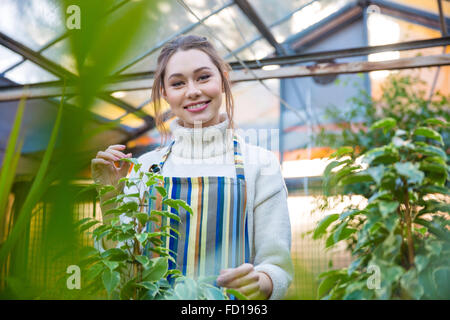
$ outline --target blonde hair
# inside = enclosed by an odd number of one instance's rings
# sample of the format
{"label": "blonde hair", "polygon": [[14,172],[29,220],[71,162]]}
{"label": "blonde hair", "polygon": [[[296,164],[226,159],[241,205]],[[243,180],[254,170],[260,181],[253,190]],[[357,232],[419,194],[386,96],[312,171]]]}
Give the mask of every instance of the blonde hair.
{"label": "blonde hair", "polygon": [[161,95],[164,88],[164,79],[167,63],[174,53],[178,51],[184,51],[192,49],[197,49],[202,51],[208,55],[221,74],[223,88],[225,95],[226,111],[229,121],[228,129],[234,129],[234,123],[233,119],[234,113],[234,102],[231,91],[231,85],[229,80],[227,74],[231,69],[230,65],[220,56],[210,42],[204,37],[193,35],[189,35],[185,36],[181,36],[169,42],[164,46],[159,55],[157,61],[157,67],[155,72],[151,95],[151,99],[153,103],[155,118],[155,122],[157,129],[161,135],[161,146],[166,142],[169,135],[169,130],[164,124],[163,113],[161,109]]}

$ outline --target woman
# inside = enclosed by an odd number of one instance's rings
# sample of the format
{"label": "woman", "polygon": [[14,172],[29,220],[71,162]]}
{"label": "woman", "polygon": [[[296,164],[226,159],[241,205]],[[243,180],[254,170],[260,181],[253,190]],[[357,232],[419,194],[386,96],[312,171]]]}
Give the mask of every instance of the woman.
{"label": "woman", "polygon": [[[137,158],[142,165],[141,170],[155,170],[155,163],[160,165],[156,168],[166,178],[165,187],[171,197],[184,199],[193,209],[194,215],[184,214],[180,223],[174,225],[181,234],[176,241],[172,239],[166,245],[176,253],[176,267],[187,276],[218,275],[217,284],[224,287],[233,288],[252,299],[280,299],[284,297],[293,275],[292,261],[290,256],[291,234],[287,202],[287,190],[282,177],[278,160],[274,154],[262,148],[248,144],[233,130],[233,102],[228,75],[229,67],[206,38],[191,35],[177,38],[166,45],[158,57],[152,92],[156,122],[163,138],[167,139],[168,133],[163,124],[160,99],[166,99],[176,119],[170,124],[174,140],[167,146],[147,153]],[[124,161],[119,169],[114,166],[113,162],[132,155],[122,153],[124,145],[113,145],[92,160],[92,173],[95,182],[117,185],[117,181],[128,173],[129,163]],[[223,96],[225,95],[226,113],[220,113]],[[128,194],[137,191],[125,188],[124,192]]]}

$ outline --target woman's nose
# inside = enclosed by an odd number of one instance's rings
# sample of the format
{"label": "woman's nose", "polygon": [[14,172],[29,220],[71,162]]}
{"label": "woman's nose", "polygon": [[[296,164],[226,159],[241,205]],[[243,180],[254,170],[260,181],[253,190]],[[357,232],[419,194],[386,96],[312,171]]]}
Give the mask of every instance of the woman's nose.
{"label": "woman's nose", "polygon": [[187,97],[191,99],[194,98],[194,99],[201,95],[201,91],[199,90],[195,84],[191,83],[189,85],[188,83],[187,96]]}

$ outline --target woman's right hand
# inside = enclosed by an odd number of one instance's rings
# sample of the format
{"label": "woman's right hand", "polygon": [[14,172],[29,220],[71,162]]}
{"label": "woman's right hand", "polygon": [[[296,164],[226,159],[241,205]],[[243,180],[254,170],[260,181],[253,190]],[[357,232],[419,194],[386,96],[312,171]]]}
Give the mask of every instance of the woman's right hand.
{"label": "woman's right hand", "polygon": [[[99,151],[94,159],[91,160],[91,171],[92,177],[95,183],[106,185],[112,185],[119,189],[118,190],[120,193],[123,189],[124,185],[123,181],[119,186],[118,181],[122,178],[126,176],[131,165],[131,163],[127,161],[121,161],[119,160],[123,158],[131,158],[132,154],[131,153],[125,154],[120,151],[125,149],[126,145],[111,145],[104,151]],[[117,167],[114,163],[115,161],[120,161],[120,167]]]}

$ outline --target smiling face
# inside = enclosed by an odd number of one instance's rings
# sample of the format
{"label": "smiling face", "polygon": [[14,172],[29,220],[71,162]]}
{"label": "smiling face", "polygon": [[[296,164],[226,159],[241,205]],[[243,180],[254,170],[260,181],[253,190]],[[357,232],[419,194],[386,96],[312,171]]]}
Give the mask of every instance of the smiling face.
{"label": "smiling face", "polygon": [[184,51],[181,50],[174,53],[167,63],[164,78],[164,82],[163,97],[169,104],[173,113],[181,120],[183,126],[191,128],[199,124],[203,127],[214,125],[220,122],[219,112],[222,102],[222,78],[219,70],[204,51],[196,49],[192,49]]}

